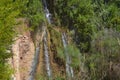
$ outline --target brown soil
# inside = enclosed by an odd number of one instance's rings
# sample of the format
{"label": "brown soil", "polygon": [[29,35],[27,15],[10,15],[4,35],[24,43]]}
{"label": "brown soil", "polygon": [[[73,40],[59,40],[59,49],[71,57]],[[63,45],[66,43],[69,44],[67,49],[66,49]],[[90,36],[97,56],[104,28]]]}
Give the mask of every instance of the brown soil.
{"label": "brown soil", "polygon": [[21,23],[16,29],[16,33],[17,31],[18,35],[15,40],[14,44],[12,46],[13,57],[12,60],[13,63],[12,64],[15,71],[14,75],[14,79],[17,80],[28,80],[28,77],[30,73],[32,62],[32,61],[34,57],[35,50],[33,42],[30,36],[30,31],[25,29],[27,29],[27,24],[25,23],[25,19],[21,19],[23,18],[17,20],[21,22]]}

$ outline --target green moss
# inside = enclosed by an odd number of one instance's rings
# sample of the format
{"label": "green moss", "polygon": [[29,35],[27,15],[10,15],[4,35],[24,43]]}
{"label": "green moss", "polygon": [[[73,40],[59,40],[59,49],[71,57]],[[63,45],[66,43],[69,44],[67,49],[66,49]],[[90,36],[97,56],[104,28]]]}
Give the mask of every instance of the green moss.
{"label": "green moss", "polygon": [[63,45],[62,44],[61,33],[56,30],[53,28],[49,26],[48,29],[50,33],[50,37],[53,41],[53,43],[54,43],[56,47],[62,47]]}

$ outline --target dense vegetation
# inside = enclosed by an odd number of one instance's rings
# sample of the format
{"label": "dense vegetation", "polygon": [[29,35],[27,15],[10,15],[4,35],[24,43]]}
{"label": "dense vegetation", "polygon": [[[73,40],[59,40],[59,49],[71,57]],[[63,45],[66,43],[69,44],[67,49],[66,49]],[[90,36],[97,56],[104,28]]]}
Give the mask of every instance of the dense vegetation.
{"label": "dense vegetation", "polygon": [[[65,0],[56,0],[55,3],[55,11],[60,20],[61,25],[68,28],[71,31],[73,31],[73,40],[78,48],[79,48],[81,53],[84,56],[78,57],[84,60],[81,60],[83,65],[80,65],[81,77],[81,79],[90,80],[115,80],[120,79],[117,73],[117,70],[119,69],[114,69],[119,63],[119,58],[116,56],[119,56],[120,48],[119,42],[120,36],[119,32],[120,30],[120,1],[118,0],[69,0],[63,1]],[[76,50],[74,49],[73,49],[69,48],[74,51]],[[80,79],[78,76],[77,79]],[[114,72],[114,75],[110,75],[113,74]],[[75,55],[78,56],[78,54]],[[116,66],[114,65],[117,64]]]}
{"label": "dense vegetation", "polygon": [[13,2],[10,0],[1,0],[0,3],[0,80],[9,80],[11,75],[12,71],[10,67],[6,62],[9,57],[12,56],[9,52],[10,48],[11,43],[12,44],[15,33],[14,28],[16,24],[15,22],[15,18],[17,17],[20,12],[18,9],[19,5],[18,7],[18,2]]}
{"label": "dense vegetation", "polygon": [[90,47],[90,42],[92,38],[95,33],[96,32],[103,29],[104,28],[111,28],[119,30],[120,25],[119,21],[120,17],[119,10],[119,1],[99,0],[93,1],[95,0],[73,0],[67,1],[61,0],[57,0],[55,5],[56,11],[61,21],[61,23],[63,26],[67,26],[69,29],[73,29],[76,33],[75,34],[75,40],[77,45],[80,49],[82,51],[89,51]]}
{"label": "dense vegetation", "polygon": [[14,41],[13,41],[16,34],[15,30],[15,26],[20,23],[15,22],[18,18],[23,17],[30,21],[31,24],[30,24],[33,28],[37,26],[39,26],[40,22],[45,20],[44,19],[42,8],[42,5],[40,1],[38,0],[0,0],[0,80],[10,80],[10,77],[13,72],[13,71],[10,67],[7,62],[8,60],[8,58],[12,57],[12,53],[10,52],[11,48],[11,46]]}
{"label": "dense vegetation", "polygon": [[[70,54],[69,55],[73,58],[71,66],[72,65],[76,71],[75,74],[76,72],[75,80],[79,79],[84,80],[118,80],[120,79],[118,70],[120,69],[118,68],[114,68],[119,65],[120,61],[119,56],[120,58],[120,0],[52,0],[48,0],[49,8],[49,9],[53,16],[53,21],[58,21],[57,26],[61,26],[67,29],[71,33],[71,37],[73,38],[70,45],[68,45],[67,50],[68,50]],[[25,19],[29,20],[30,26],[34,28],[40,25],[44,22],[45,22],[45,17],[43,8],[42,1],[38,0],[0,0],[0,80],[10,80],[11,73],[13,72],[9,65],[7,63],[7,59],[12,56],[8,51],[11,47],[11,45],[16,34],[14,29],[17,24],[16,22],[15,22],[17,18],[22,17],[27,18]],[[58,49],[58,53],[60,53],[60,57],[64,59],[63,50],[64,49]],[[76,75],[79,74],[81,75]]]}

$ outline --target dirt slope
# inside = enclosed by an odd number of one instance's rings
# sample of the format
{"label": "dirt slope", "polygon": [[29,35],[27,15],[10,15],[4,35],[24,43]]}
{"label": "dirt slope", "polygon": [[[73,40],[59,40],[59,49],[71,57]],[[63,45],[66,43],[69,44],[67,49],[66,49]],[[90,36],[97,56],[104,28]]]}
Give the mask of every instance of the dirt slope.
{"label": "dirt slope", "polygon": [[12,60],[12,65],[15,71],[14,75],[14,79],[17,80],[27,80],[30,73],[32,61],[33,60],[35,51],[33,50],[35,50],[33,42],[30,35],[30,31],[28,30],[27,29],[28,25],[27,27],[27,23],[25,23],[25,19],[18,19],[20,20],[17,20],[21,22],[16,29],[16,30],[18,34],[13,45],[12,46],[13,57]]}

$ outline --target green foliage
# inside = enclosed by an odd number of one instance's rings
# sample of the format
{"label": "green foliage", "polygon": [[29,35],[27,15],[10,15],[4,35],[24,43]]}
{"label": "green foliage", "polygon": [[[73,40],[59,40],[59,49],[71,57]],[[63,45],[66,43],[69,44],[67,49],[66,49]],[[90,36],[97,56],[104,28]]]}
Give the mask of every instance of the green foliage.
{"label": "green foliage", "polygon": [[[119,44],[119,32],[115,32],[118,31],[120,31],[120,7],[119,0],[65,0],[67,1],[61,0],[56,0],[55,6],[55,11],[59,17],[60,21],[62,26],[68,26],[66,27],[70,30],[74,30],[75,34],[73,36],[77,46],[83,54],[84,53],[90,53],[88,54],[84,54],[86,55],[85,58],[81,55],[82,60],[81,58],[78,62],[80,61],[83,66],[80,66],[81,71],[85,72],[85,74],[81,75],[83,80],[104,80],[107,76],[107,80],[108,80],[111,75],[108,74],[110,69],[109,70],[110,62],[116,63],[119,62],[119,51],[120,53]],[[67,46],[66,50],[67,49],[70,56],[75,57],[73,56],[78,54],[73,53],[74,50],[72,46]],[[58,52],[60,52],[60,56],[63,58],[65,58],[63,54],[61,53],[64,53],[63,49],[59,49]],[[73,62],[76,64],[76,59],[75,61],[73,57]],[[87,79],[85,76],[83,75],[87,75]],[[84,66],[86,68],[81,68]]]}
{"label": "green foliage", "polygon": [[67,1],[61,0],[56,0],[55,6],[56,4],[55,10],[57,14],[58,15],[62,25],[65,26],[66,26],[71,30],[72,28],[75,32],[75,37],[74,39],[79,49],[83,52],[88,52],[90,50],[92,38],[95,32],[96,34],[97,30],[102,30],[104,28],[111,28],[115,29],[120,30],[120,10],[118,2],[120,1],[116,0],[84,0],[65,0]]}
{"label": "green foliage", "polygon": [[116,1],[111,1],[105,2],[105,0],[100,0],[102,1],[97,1],[93,4],[95,4],[94,8],[97,19],[96,17],[96,23],[99,28],[113,28],[119,30],[119,28],[118,28],[120,25],[119,21],[120,17],[119,13],[120,13],[119,9],[120,11],[120,8],[116,5]]}
{"label": "green foliage", "polygon": [[[51,37],[52,43],[55,44],[56,48],[60,47],[61,49],[62,47],[62,43],[61,36],[60,32],[59,32],[52,27],[50,26],[48,26],[48,29],[50,33]],[[58,44],[58,42],[59,42],[59,43]]]}
{"label": "green foliage", "polygon": [[[68,26],[69,29],[74,29],[76,33],[75,34],[75,38],[76,44],[78,44],[77,46],[79,47],[81,51],[88,51],[90,46],[91,36],[93,32],[93,28],[94,24],[92,23],[92,19],[94,14],[93,7],[91,0],[72,0],[63,2],[62,0],[58,0],[57,2],[56,0],[56,7],[57,5],[56,9],[57,7],[56,11],[60,17],[61,21],[62,24],[66,26]],[[64,6],[64,10],[63,8]]]}
{"label": "green foliage", "polygon": [[69,56],[70,56],[72,61],[71,66],[76,67],[78,67],[80,63],[80,62],[82,59],[81,55],[82,56],[80,53],[78,48],[76,47],[74,46],[76,45],[67,45],[67,47],[65,48],[59,48],[57,49],[58,55],[58,56],[64,60],[66,60],[65,57],[66,59],[65,54],[66,50]]}
{"label": "green foliage", "polygon": [[74,67],[78,67],[80,63],[80,59],[79,61],[80,56],[81,56],[78,48],[74,45],[68,45],[66,49],[68,53],[71,57],[72,61],[71,65]]}
{"label": "green foliage", "polygon": [[7,64],[7,59],[12,56],[11,53],[8,53],[7,50],[10,49],[10,45],[13,43],[13,39],[15,35],[15,31],[14,29],[16,24],[15,22],[15,18],[18,17],[18,16],[20,12],[18,3],[20,2],[18,1],[14,2],[11,0],[0,0],[0,80],[9,80],[11,76],[12,71],[11,70],[9,66]]}
{"label": "green foliage", "polygon": [[[120,46],[118,40],[120,37],[119,32],[115,31],[111,29],[106,29],[102,31],[99,31],[94,37],[91,44],[92,44],[91,47],[92,47],[89,53],[90,54],[84,54],[84,56],[80,54],[81,56],[79,58],[80,62],[79,64],[80,68],[79,69],[81,74],[79,78],[79,76],[74,76],[77,78],[75,79],[88,80],[108,80],[112,79],[113,80],[113,79],[117,80],[120,79],[119,75],[117,71],[111,70],[112,69],[115,67],[111,65],[118,64],[119,64],[119,60],[120,54],[119,55],[120,50]],[[78,74],[77,72],[76,75]],[[71,53],[71,50],[70,51]]]}
{"label": "green foliage", "polygon": [[12,68],[10,68],[10,65],[0,63],[0,80],[10,80],[11,75],[13,72]]}
{"label": "green foliage", "polygon": [[36,79],[37,80],[47,80],[47,77],[38,75]]}
{"label": "green foliage", "polygon": [[[109,80],[110,78],[110,76],[114,76],[114,74],[116,75],[116,73],[115,73],[112,75],[108,74],[110,71],[110,67],[112,67],[111,65],[111,61],[114,65],[114,63],[119,63],[119,57],[117,56],[120,56],[119,51],[120,53],[120,45],[118,43],[117,38],[119,38],[120,36],[116,34],[119,33],[111,29],[107,29],[103,31],[101,31],[97,34],[96,35],[94,39],[93,39],[91,52],[92,52],[88,57],[87,55],[86,59],[85,63],[87,68],[88,68],[89,76],[90,80],[102,80],[106,79]],[[111,72],[112,74],[112,70]]]}
{"label": "green foliage", "polygon": [[65,60],[65,58],[64,49],[58,48],[57,49],[58,55],[61,59]]}
{"label": "green foliage", "polygon": [[24,6],[23,4],[22,9],[22,11],[21,9],[22,13],[21,16],[26,17],[28,18],[30,22],[30,26],[34,27],[32,28],[39,26],[44,20],[45,22],[45,16],[43,11],[42,2],[39,0],[25,0],[27,1],[23,1]]}
{"label": "green foliage", "polygon": [[66,80],[63,78],[58,76],[58,77],[55,78],[55,80]]}

